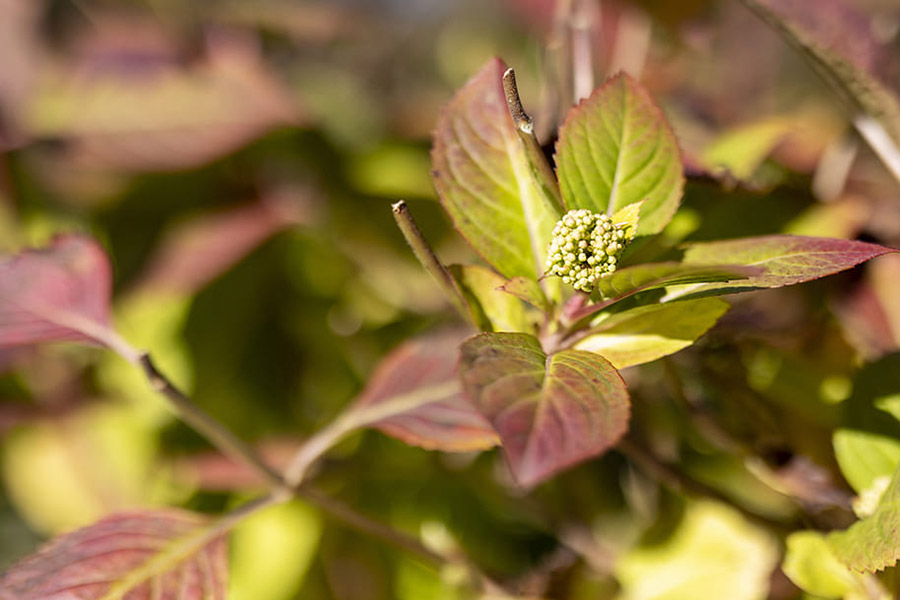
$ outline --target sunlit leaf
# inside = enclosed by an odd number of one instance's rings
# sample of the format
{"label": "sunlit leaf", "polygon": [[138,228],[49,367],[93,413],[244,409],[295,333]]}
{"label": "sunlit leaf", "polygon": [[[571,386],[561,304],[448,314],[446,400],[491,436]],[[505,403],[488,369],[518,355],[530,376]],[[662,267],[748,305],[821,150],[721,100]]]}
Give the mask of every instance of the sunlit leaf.
{"label": "sunlit leaf", "polygon": [[561,129],[556,151],[556,159],[562,196],[567,209],[589,209],[594,212],[612,214],[630,204],[644,200],[637,235],[646,235],[660,232],[673,216],[681,198],[684,181],[677,142],[662,113],[642,86],[626,75],[618,75],[570,111]]}
{"label": "sunlit leaf", "polygon": [[77,235],[66,235],[55,238],[47,249],[28,250],[14,257],[0,257],[0,349],[41,342],[71,341],[109,343],[111,332],[109,325],[109,308],[111,289],[111,270],[109,262],[102,248],[91,239]]}
{"label": "sunlit leaf", "polygon": [[434,182],[442,202],[460,233],[485,260],[508,278],[522,276],[535,279],[543,273],[547,248],[554,224],[560,215],[552,200],[535,181],[523,147],[512,121],[502,87],[502,76],[506,65],[494,58],[457,93],[441,114],[436,127],[432,157]]}
{"label": "sunlit leaf", "polygon": [[626,430],[630,411],[627,391],[620,376],[605,359],[590,353],[576,350],[566,350],[547,356],[535,337],[519,333],[481,334],[471,339],[462,346],[460,375],[468,395],[493,425],[502,440],[504,454],[517,482],[527,487],[538,484],[571,465],[600,454],[616,443]]}
{"label": "sunlit leaf", "polygon": [[680,525],[665,541],[636,548],[621,558],[614,569],[623,589],[622,599],[635,600],[757,600],[767,597],[770,577],[778,556],[776,541],[764,531],[750,525],[735,510],[708,501],[690,505]]}
{"label": "sunlit leaf", "polygon": [[887,567],[895,565],[900,555],[900,540],[896,534],[900,529],[900,468],[898,468],[874,513],[856,523],[846,530],[829,534],[827,540],[832,551],[837,558],[854,571],[880,571]]}
{"label": "sunlit leaf", "polygon": [[6,496],[33,529],[45,534],[54,534],[87,524],[108,513],[152,504],[159,501],[158,494],[162,477],[156,466],[157,430],[140,420],[134,410],[123,405],[102,404],[89,406],[59,419],[33,422],[17,428],[4,437],[0,449],[0,466]]}
{"label": "sunlit leaf", "polygon": [[212,600],[225,598],[228,571],[225,539],[204,517],[184,511],[167,510],[126,513],[110,516],[90,526],[59,537],[33,555],[12,567],[0,581],[0,600],[119,600],[143,598],[202,598]]}
{"label": "sunlit leaf", "polygon": [[775,147],[793,128],[794,124],[786,118],[771,117],[747,124],[727,132],[715,140],[705,149],[700,157],[702,164],[714,172],[724,170],[741,181],[749,179]]}
{"label": "sunlit leaf", "polygon": [[296,598],[307,571],[315,557],[322,531],[321,517],[315,510],[298,501],[271,506],[251,516],[237,525],[231,535],[230,543],[231,571],[229,600],[289,600]]}
{"label": "sunlit leaf", "polygon": [[524,331],[530,328],[525,306],[519,298],[501,289],[508,280],[489,269],[475,265],[453,265],[451,270],[470,307],[477,322],[482,323],[482,331]]}
{"label": "sunlit leaf", "polygon": [[762,272],[737,281],[714,283],[693,284],[673,288],[667,296],[667,300],[691,296],[729,293],[761,288],[774,288],[809,281],[848,269],[870,259],[896,250],[879,245],[856,241],[826,238],[780,235],[773,235],[730,240],[689,244],[682,259],[685,264],[702,265],[737,265],[763,268]]}
{"label": "sunlit leaf", "polygon": [[408,341],[388,355],[374,372],[351,412],[353,422],[358,426],[371,426],[408,444],[445,451],[466,451],[490,448],[498,443],[497,436],[487,421],[465,397],[457,379],[458,348],[463,338],[457,332],[445,332]]}
{"label": "sunlit leaf", "polygon": [[691,345],[719,320],[729,307],[728,303],[716,298],[702,298],[681,302],[649,305],[628,310],[610,316],[591,329],[591,333],[576,344],[576,348],[599,354],[608,360],[618,369],[649,362],[676,352]]}
{"label": "sunlit leaf", "polygon": [[859,494],[871,486],[877,478],[892,475],[900,459],[900,414],[890,411],[900,394],[900,354],[893,354],[864,367],[855,378],[853,396],[843,404],[843,414],[840,425],[834,433],[833,442],[835,457],[846,480]]}
{"label": "sunlit leaf", "polygon": [[505,282],[501,287],[502,290],[520,299],[545,312],[549,312],[550,306],[545,296],[538,283],[531,279],[523,277],[515,277]]}
{"label": "sunlit leaf", "polygon": [[827,598],[842,598],[859,585],[858,580],[859,576],[853,573],[835,557],[825,540],[825,535],[817,531],[802,531],[791,534],[786,541],[787,548],[782,569],[793,583],[808,593]]}

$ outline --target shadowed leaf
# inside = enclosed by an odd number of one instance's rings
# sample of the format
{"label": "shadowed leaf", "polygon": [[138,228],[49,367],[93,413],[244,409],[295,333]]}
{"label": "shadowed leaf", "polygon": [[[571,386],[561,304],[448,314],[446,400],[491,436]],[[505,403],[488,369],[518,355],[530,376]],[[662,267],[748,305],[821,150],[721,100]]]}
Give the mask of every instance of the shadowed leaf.
{"label": "shadowed leaf", "polygon": [[126,513],[110,516],[90,526],[56,538],[37,553],[12,567],[0,581],[0,600],[151,600],[173,600],[184,598],[224,599],[226,595],[227,564],[225,539],[201,516],[183,511],[166,510]]}
{"label": "shadowed leaf", "polygon": [[0,349],[42,342],[70,341],[91,342],[109,345],[115,335],[109,328],[109,308],[111,288],[111,268],[103,249],[91,239],[77,235],[66,235],[55,238],[48,248],[25,251],[16,256],[0,258]]}
{"label": "shadowed leaf", "polygon": [[[467,301],[474,318],[482,331],[525,331],[530,327],[524,304],[515,296],[501,289],[508,280],[489,269],[476,265],[452,265],[450,270]],[[537,287],[537,283],[529,279],[525,280]]]}
{"label": "shadowed leaf", "polygon": [[716,298],[703,298],[681,302],[644,306],[612,315],[593,328],[591,334],[576,344],[575,348],[599,354],[610,361],[615,368],[619,369],[649,362],[676,352],[689,346],[713,326],[729,307],[728,303]]}
{"label": "shadowed leaf", "polygon": [[514,296],[545,312],[549,312],[551,308],[538,283],[531,279],[520,277],[516,277],[507,281],[501,286],[501,290]]}
{"label": "shadowed leaf", "polygon": [[895,472],[874,513],[856,523],[846,530],[829,534],[827,540],[832,551],[837,558],[853,570],[874,572],[895,565],[900,555],[900,539],[897,534],[900,529],[900,468]]}
{"label": "shadowed leaf", "polygon": [[[140,72],[103,69],[89,63],[76,65],[67,73],[47,78],[28,116],[28,132],[39,138],[61,138],[70,143],[68,149],[79,166],[136,171],[152,171],[191,168],[227,154],[275,127],[300,122],[301,112],[287,91],[261,61],[252,41],[235,36],[220,36],[211,41],[203,59],[186,68],[175,64],[158,64]],[[138,38],[128,24],[100,29]],[[99,51],[109,61],[116,60],[118,50],[114,48]]]}
{"label": "shadowed leaf", "polygon": [[302,222],[305,218],[302,207],[288,202],[262,200],[212,214],[204,214],[184,223],[167,233],[140,284],[145,289],[193,293],[227,270],[280,230]]}
{"label": "shadowed leaf", "polygon": [[813,280],[845,270],[878,256],[897,251],[880,245],[848,240],[784,235],[774,235],[694,244],[688,245],[683,258],[684,264],[705,265],[739,265],[763,268],[762,272],[737,281],[695,284],[674,288],[667,295],[666,300],[698,295],[721,294],[760,288],[775,288]]}
{"label": "shadowed leaf", "polygon": [[489,424],[463,394],[457,378],[458,347],[463,338],[457,332],[447,332],[412,340],[400,346],[383,360],[370,379],[367,386],[350,412],[358,426],[371,426],[406,443],[426,448],[453,452],[486,449],[498,444],[497,436]]}
{"label": "shadowed leaf", "polygon": [[493,59],[454,96],[441,114],[436,127],[432,157],[434,183],[443,205],[450,215],[455,226],[473,248],[501,273],[509,278],[520,276],[536,279],[542,273],[553,226],[559,216],[553,201],[536,182],[510,115],[502,86],[502,75],[506,66],[498,59]]}
{"label": "shadowed leaf", "polygon": [[842,404],[842,415],[840,425],[833,433],[833,444],[836,460],[845,479],[858,494],[873,485],[879,477],[891,477],[900,459],[900,411],[896,408],[900,400],[900,354],[895,353],[884,357],[876,362],[865,365],[859,372],[854,381],[853,395]]}
{"label": "shadowed leaf", "polygon": [[663,263],[648,263],[620,269],[600,279],[597,288],[605,299],[586,308],[586,312],[592,312],[606,307],[618,301],[640,292],[678,284],[698,283],[728,281],[744,279],[762,270],[754,267],[689,265],[673,262]]}
{"label": "shadowed leaf", "polygon": [[567,209],[585,209],[611,215],[630,204],[646,200],[640,211],[640,222],[637,229],[638,236],[656,233],[662,230],[672,217],[680,201],[684,182],[677,141],[661,112],[642,86],[626,75],[618,75],[570,111],[561,129],[556,149],[556,159],[561,192]]}
{"label": "shadowed leaf", "polygon": [[620,376],[605,359],[591,353],[575,350],[565,350],[550,356],[545,355],[538,340],[532,336],[519,333],[488,333],[471,338],[462,347],[460,375],[467,394],[493,425],[502,440],[504,455],[517,482],[523,486],[530,487],[581,461],[601,454],[617,442],[626,431],[630,412],[627,390]]}
{"label": "shadowed leaf", "polygon": [[786,1],[764,0],[743,0],[745,4],[771,26],[808,59],[816,72],[853,108],[878,120],[895,144],[900,144],[900,101],[872,72],[875,66],[884,61],[873,41],[870,24],[865,17],[846,4],[837,0],[796,0]]}

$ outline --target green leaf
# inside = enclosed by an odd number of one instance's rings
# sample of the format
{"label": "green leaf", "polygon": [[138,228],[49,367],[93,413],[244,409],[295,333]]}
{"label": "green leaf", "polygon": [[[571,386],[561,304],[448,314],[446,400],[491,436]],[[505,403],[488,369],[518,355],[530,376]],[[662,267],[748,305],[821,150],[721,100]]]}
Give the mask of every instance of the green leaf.
{"label": "green leaf", "polygon": [[782,569],[795,585],[808,593],[827,598],[841,598],[859,587],[859,575],[853,573],[835,557],[828,545],[823,534],[817,531],[800,531],[792,534],[786,540],[786,552]]}
{"label": "green leaf", "polygon": [[760,267],[762,271],[739,281],[693,284],[673,288],[662,301],[704,295],[733,293],[751,289],[780,287],[808,281],[843,271],[873,258],[896,250],[879,245],[849,240],[785,235],[773,235],[711,242],[696,243],[688,245],[683,258],[684,264],[701,265],[736,265]]}
{"label": "green leaf", "polygon": [[846,530],[829,534],[827,540],[834,555],[852,570],[874,572],[895,565],[900,555],[900,496],[900,468],[898,468],[874,513],[856,523]]}
{"label": "green leaf", "polygon": [[636,308],[610,315],[593,327],[589,335],[576,344],[575,348],[599,354],[611,362],[615,368],[620,369],[649,362],[676,352],[692,344],[718,321],[717,320],[730,308],[727,302],[714,298],[701,298],[682,302],[650,305]]}
{"label": "green leaf", "polygon": [[536,337],[518,333],[488,333],[471,338],[462,347],[460,374],[466,393],[494,427],[502,442],[504,455],[517,482],[522,486],[531,487],[546,480],[569,466],[602,453],[617,442],[626,431],[629,417],[628,394],[621,377],[606,360],[593,354],[576,350],[565,350],[547,357]]}
{"label": "green leaf", "polygon": [[515,277],[505,282],[501,287],[502,291],[510,294],[528,303],[546,313],[548,313],[551,309],[550,305],[539,284],[534,280],[522,277]]}
{"label": "green leaf", "polygon": [[701,163],[715,173],[725,170],[739,180],[746,181],[753,175],[769,154],[791,130],[795,126],[791,120],[781,117],[771,117],[746,124],[725,133],[706,147],[699,158]]}
{"label": "green leaf", "polygon": [[674,533],[663,542],[637,548],[622,557],[616,564],[615,573],[623,589],[623,598],[635,600],[757,600],[767,596],[770,577],[778,556],[776,541],[767,533],[749,524],[735,510],[705,500],[689,506],[683,520]]}
{"label": "green leaf", "polygon": [[500,289],[508,280],[489,269],[474,265],[454,265],[449,268],[463,293],[475,320],[483,331],[529,331],[531,327],[523,302],[515,296]]}
{"label": "green leaf", "polygon": [[502,86],[502,75],[506,67],[499,59],[491,59],[454,97],[441,114],[436,127],[432,157],[434,183],[444,207],[450,215],[456,228],[473,248],[490,264],[508,278],[520,276],[536,279],[542,274],[553,225],[560,215],[554,199],[536,181],[509,112]]}
{"label": "green leaf", "polygon": [[891,476],[900,460],[900,421],[892,411],[900,386],[900,354],[893,354],[862,368],[855,379],[853,396],[845,402],[841,425],[834,433],[833,442],[836,459],[844,476],[858,494],[869,488],[878,477]]}
{"label": "green leaf", "polygon": [[296,597],[312,562],[316,557],[323,527],[321,515],[308,504],[295,500],[290,502],[269,507],[249,517],[237,525],[232,533],[230,542],[231,570],[229,600],[290,600]]}
{"label": "green leaf", "polygon": [[625,74],[612,78],[579,105],[571,109],[561,129],[556,149],[556,162],[562,197],[567,209],[585,209],[611,215],[630,204],[645,200],[637,235],[648,235],[660,232],[673,216],[681,198],[684,182],[677,141],[662,113],[642,86]]}

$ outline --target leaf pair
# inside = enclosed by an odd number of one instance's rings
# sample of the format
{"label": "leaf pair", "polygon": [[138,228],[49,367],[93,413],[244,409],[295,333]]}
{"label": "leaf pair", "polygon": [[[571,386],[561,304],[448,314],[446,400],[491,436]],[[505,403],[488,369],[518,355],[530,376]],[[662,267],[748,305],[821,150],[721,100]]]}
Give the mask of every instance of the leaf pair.
{"label": "leaf pair", "polygon": [[556,155],[560,190],[564,207],[558,205],[555,194],[533,176],[535,172],[510,115],[501,80],[506,65],[494,58],[455,95],[438,120],[432,157],[435,186],[458,231],[487,262],[507,278],[524,277],[536,281],[543,273],[552,228],[564,209],[584,209],[612,215],[629,205],[644,201],[637,235],[659,233],[672,217],[681,198],[683,179],[677,144],[671,130],[645,91],[626,75],[617,76],[571,111],[561,130]]}

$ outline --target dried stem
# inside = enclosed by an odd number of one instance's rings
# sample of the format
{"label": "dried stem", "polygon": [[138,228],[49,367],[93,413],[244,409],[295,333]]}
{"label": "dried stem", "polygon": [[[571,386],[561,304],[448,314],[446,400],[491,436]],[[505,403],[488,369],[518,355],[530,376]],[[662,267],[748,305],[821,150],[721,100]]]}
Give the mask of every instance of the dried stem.
{"label": "dried stem", "polygon": [[471,321],[472,318],[468,309],[468,305],[461,291],[452,276],[439,260],[430,245],[421,233],[414,220],[405,201],[401,200],[391,206],[395,220],[402,233],[419,261],[432,276],[453,306],[464,319]]}
{"label": "dried stem", "polygon": [[535,135],[533,122],[531,118],[524,110],[518,91],[515,73],[511,67],[504,72],[502,79],[504,93],[513,123],[525,150],[525,157],[535,182],[540,187],[553,204],[555,209],[561,214],[563,206],[556,178]]}

